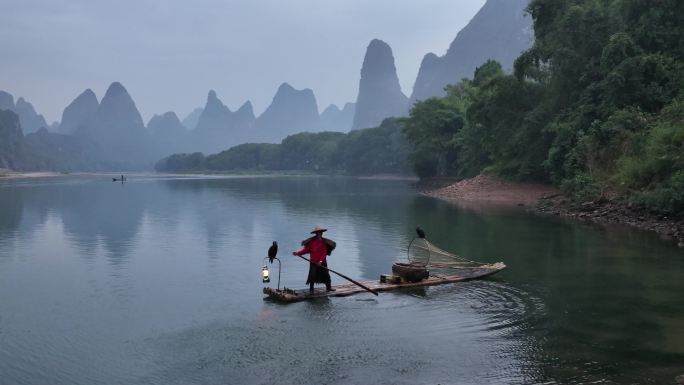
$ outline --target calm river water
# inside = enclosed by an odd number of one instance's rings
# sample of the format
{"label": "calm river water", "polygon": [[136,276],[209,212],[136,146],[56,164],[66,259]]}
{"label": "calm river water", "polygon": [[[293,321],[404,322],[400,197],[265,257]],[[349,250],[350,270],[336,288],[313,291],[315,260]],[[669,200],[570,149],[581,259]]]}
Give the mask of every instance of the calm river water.
{"label": "calm river water", "polygon": [[[668,384],[684,373],[684,251],[654,235],[624,228],[609,229],[510,210],[461,208],[415,194],[405,181],[288,177],[192,178],[131,176],[126,184],[114,183],[106,176],[66,176],[51,178],[0,181],[0,384],[451,384],[610,383]],[[330,267],[354,278],[373,279],[389,271],[393,261],[404,259],[416,224],[423,227],[434,244],[479,261],[505,261],[509,269],[487,280],[382,294],[378,298],[368,294],[285,305],[264,301],[259,271],[271,241],[278,240],[283,263],[282,282],[287,287],[304,287],[307,264],[290,254],[315,224],[324,225],[339,245],[329,260]]]}

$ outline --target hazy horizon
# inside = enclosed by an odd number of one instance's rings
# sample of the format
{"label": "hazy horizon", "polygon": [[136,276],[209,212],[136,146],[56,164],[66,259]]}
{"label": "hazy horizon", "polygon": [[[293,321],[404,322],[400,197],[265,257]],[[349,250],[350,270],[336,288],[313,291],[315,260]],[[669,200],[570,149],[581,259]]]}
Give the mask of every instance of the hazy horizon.
{"label": "hazy horizon", "polygon": [[258,115],[268,106],[279,85],[285,81],[298,89],[309,88],[314,91],[321,111],[331,103],[338,105],[355,101],[358,89],[359,73],[367,45],[374,37],[384,40],[392,47],[399,78],[404,94],[410,95],[423,56],[430,51],[442,55],[456,35],[484,4],[485,0],[464,0],[457,3],[445,0],[428,0],[420,2],[388,0],[333,0],[329,1],[297,0],[285,2],[276,0],[223,2],[216,0],[202,0],[192,3],[168,2],[161,5],[150,0],[107,3],[78,0],[66,4],[40,0],[29,2],[8,0],[0,17],[0,50],[5,58],[0,81],[0,89],[26,99],[50,122],[60,120],[63,109],[86,88],[92,88],[100,101],[110,83],[120,81],[133,97],[146,123],[154,115],[174,110],[181,119],[195,108],[203,106],[210,88],[233,111],[249,99]]}

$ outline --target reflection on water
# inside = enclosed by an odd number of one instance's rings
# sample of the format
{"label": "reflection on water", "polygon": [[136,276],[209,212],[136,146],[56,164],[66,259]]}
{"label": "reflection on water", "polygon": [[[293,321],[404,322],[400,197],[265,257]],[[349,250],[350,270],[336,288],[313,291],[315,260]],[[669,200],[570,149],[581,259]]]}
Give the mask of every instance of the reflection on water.
{"label": "reflection on water", "polygon": [[[514,331],[506,332],[499,327],[497,332],[482,323],[506,322],[501,314],[493,309],[480,313],[479,295],[469,290],[451,288],[411,290],[396,294],[387,294],[371,301],[359,301],[352,298],[341,298],[284,306],[272,306],[259,316],[254,325],[216,323],[161,336],[148,345],[150,355],[172,351],[174,365],[154,374],[159,383],[184,383],[189,380],[201,383],[215,383],[229,379],[235,383],[373,383],[386,384],[449,383],[455,378],[468,379],[467,383],[517,382],[526,384],[537,375],[526,357],[535,354],[536,341],[523,335],[516,336]],[[200,348],[188,350],[189,344]],[[450,300],[458,295],[460,301]],[[480,293],[487,288],[479,288]]]}
{"label": "reflection on water", "polygon": [[[682,251],[645,233],[619,228],[605,228],[531,215],[522,211],[455,206],[414,194],[405,182],[308,177],[172,178],[138,176],[123,184],[111,183],[107,177],[71,177],[0,182],[0,383],[39,384],[147,383],[152,384],[226,383],[371,383],[386,384],[445,383],[670,383],[684,371],[684,307],[682,301],[684,258]],[[259,268],[273,239],[280,243],[284,286],[303,287],[307,265],[289,255],[315,224],[325,225],[339,246],[330,258],[332,268],[354,277],[372,279],[389,272],[392,261],[404,258],[416,225],[421,225],[435,245],[479,261],[505,261],[510,268],[489,280],[381,294],[378,298],[366,295],[286,305],[262,301]]]}

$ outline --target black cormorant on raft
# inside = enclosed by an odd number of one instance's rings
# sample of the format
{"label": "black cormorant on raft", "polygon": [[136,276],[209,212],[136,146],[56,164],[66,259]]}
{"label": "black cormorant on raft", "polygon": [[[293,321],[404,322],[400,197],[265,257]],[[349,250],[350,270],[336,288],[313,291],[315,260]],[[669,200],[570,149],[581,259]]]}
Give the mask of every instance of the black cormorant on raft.
{"label": "black cormorant on raft", "polygon": [[423,230],[419,227],[416,228],[417,237],[412,240],[407,250],[409,263],[394,263],[392,267],[392,275],[382,275],[379,280],[362,281],[358,282],[336,272],[332,271],[353,283],[348,284],[336,285],[332,291],[320,289],[313,290],[303,289],[274,288],[268,287],[263,288],[263,293],[267,295],[266,299],[282,302],[295,302],[319,298],[348,296],[368,291],[374,293],[409,288],[422,287],[461,282],[490,276],[506,268],[503,262],[488,264],[476,262],[440,249],[428,241]]}

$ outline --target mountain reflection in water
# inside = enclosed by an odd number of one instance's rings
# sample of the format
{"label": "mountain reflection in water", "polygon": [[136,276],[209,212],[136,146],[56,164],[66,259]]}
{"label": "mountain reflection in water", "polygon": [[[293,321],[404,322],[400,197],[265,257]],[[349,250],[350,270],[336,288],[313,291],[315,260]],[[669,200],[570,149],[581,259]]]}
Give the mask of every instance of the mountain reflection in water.
{"label": "mountain reflection in water", "polygon": [[[125,184],[112,183],[107,176],[78,176],[0,182],[0,383],[33,384],[147,383],[152,384],[225,383],[521,383],[672,383],[684,370],[683,251],[651,234],[622,228],[607,228],[489,207],[461,207],[415,194],[406,181],[319,177],[163,177],[132,175]],[[316,224],[325,225],[339,246],[329,259],[331,267],[354,278],[373,279],[390,271],[391,263],[404,257],[417,224],[425,229],[431,241],[445,249],[478,261],[504,261],[510,268],[489,280],[382,294],[376,299],[366,295],[287,305],[262,301],[259,271],[271,241],[278,240],[283,267],[282,285],[303,288],[307,265],[289,254]]]}

